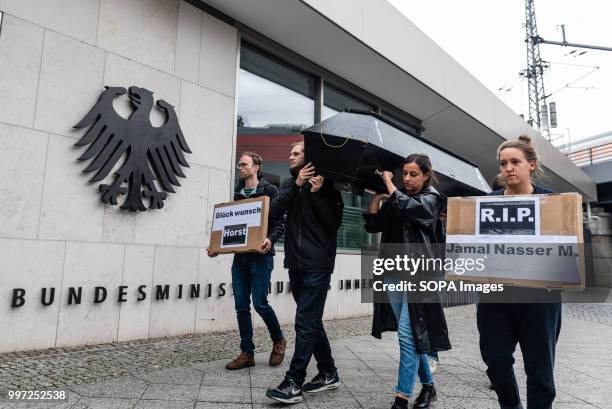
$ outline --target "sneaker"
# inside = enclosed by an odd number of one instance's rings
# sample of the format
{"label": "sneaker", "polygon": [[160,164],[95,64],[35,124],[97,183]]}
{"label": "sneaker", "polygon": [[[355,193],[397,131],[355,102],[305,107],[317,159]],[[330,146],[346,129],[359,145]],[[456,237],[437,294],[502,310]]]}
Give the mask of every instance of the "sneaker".
{"label": "sneaker", "polygon": [[277,366],[281,365],[283,361],[285,356],[285,352],[287,341],[285,336],[278,341],[274,342],[273,345],[269,360],[269,366]]}
{"label": "sneaker", "polygon": [[430,356],[428,356],[428,361],[430,369],[430,372],[432,375],[436,373],[438,366],[438,360],[437,360]]}
{"label": "sneaker", "polygon": [[311,393],[319,392],[327,390],[337,389],[339,386],[339,378],[336,370],[332,373],[327,373],[319,372],[311,381],[304,384],[302,388],[304,392]]}
{"label": "sneaker", "polygon": [[303,401],[303,395],[302,388],[297,385],[291,378],[285,378],[279,385],[279,386],[273,389],[268,389],[266,393],[267,397],[282,403],[289,404],[299,403],[299,402]]}
{"label": "sneaker", "polygon": [[229,370],[236,370],[250,367],[255,366],[255,362],[254,357],[252,354],[247,353],[243,351],[233,360],[226,364],[225,368]]}

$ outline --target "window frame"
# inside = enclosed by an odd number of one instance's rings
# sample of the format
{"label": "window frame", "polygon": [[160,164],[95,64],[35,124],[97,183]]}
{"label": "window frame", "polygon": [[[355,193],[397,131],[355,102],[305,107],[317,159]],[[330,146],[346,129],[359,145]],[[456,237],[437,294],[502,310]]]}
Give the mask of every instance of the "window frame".
{"label": "window frame", "polygon": [[[238,75],[241,69],[240,58],[243,42],[276,60],[313,77],[315,81],[314,101],[315,105],[314,114],[314,124],[321,121],[324,103],[324,90],[326,84],[353,98],[373,107],[376,113],[384,116],[383,112],[392,115],[391,122],[395,118],[401,121],[397,126],[414,135],[421,137],[424,129],[421,120],[377,97],[300,55],[247,27],[238,24],[238,54],[236,72],[237,76],[236,89],[238,85]],[[337,254],[356,255],[361,253],[361,249],[338,248]],[[233,193],[235,186],[235,168],[232,172],[231,190]],[[275,245],[275,251],[283,251],[283,246]],[[237,128],[235,122],[234,140],[237,141]],[[380,234],[375,234],[375,242],[380,242]],[[236,115],[238,101],[236,96]]]}
{"label": "window frame", "polygon": [[421,120],[357,86],[302,56],[249,28],[239,26],[239,54],[243,42],[262,51],[275,59],[315,77],[315,123],[320,122],[324,99],[324,85],[328,84],[342,92],[375,108],[376,113],[388,112],[395,117],[414,128],[418,136],[422,136],[423,129]]}

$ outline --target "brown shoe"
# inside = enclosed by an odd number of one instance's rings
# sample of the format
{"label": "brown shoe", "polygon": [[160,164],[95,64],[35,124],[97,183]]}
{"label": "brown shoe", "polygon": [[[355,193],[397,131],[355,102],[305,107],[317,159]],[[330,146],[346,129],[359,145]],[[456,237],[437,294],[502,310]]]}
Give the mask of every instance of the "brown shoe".
{"label": "brown shoe", "polygon": [[226,364],[225,368],[229,370],[235,370],[255,366],[254,356],[245,352],[241,352],[235,359]]}
{"label": "brown shoe", "polygon": [[277,366],[281,365],[284,359],[286,346],[287,345],[287,341],[285,337],[284,337],[279,340],[273,343],[273,347],[270,355],[269,362],[269,366]]}

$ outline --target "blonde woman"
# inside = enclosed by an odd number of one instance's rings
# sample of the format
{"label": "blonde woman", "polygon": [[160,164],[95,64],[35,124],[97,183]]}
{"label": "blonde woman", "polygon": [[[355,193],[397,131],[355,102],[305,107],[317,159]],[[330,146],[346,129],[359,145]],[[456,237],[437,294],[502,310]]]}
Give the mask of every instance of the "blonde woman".
{"label": "blonde woman", "polygon": [[[527,405],[529,409],[550,409],[556,393],[553,373],[556,343],[561,329],[561,298],[559,293],[555,291],[509,287],[504,292],[505,297],[510,297],[519,302],[509,303],[495,303],[493,296],[484,294],[480,296],[477,312],[477,321],[480,337],[480,346],[482,358],[487,366],[487,374],[498,397],[499,406],[503,409],[519,409],[523,407],[520,398],[513,368],[514,360],[513,356],[517,343],[520,345],[527,377]],[[533,184],[532,176],[539,171],[538,157],[529,137],[522,134],[518,139],[506,141],[499,146],[497,153],[501,173],[505,187],[493,192],[489,195],[523,195],[552,193],[551,190]]]}

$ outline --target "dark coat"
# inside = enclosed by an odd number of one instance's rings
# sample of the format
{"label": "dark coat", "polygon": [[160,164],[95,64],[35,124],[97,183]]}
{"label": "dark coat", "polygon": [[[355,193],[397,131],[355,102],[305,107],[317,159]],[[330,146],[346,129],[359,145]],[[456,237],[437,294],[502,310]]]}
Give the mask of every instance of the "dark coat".
{"label": "dark coat", "polygon": [[[364,214],[365,228],[370,233],[382,232],[381,243],[424,243],[427,257],[439,257],[443,255],[437,253],[435,243],[444,243],[445,235],[442,223],[439,219],[439,214],[446,210],[446,198],[430,186],[422,190],[419,194],[412,196],[407,195],[404,190],[396,190],[383,205],[377,214]],[[417,303],[413,302],[415,294],[409,294],[409,310],[417,354],[448,350],[451,348],[444,312],[437,295],[433,295],[435,299]],[[381,338],[382,331],[397,331],[397,322],[390,303],[375,303],[372,327],[372,335],[377,338]]]}
{"label": "dark coat", "polygon": [[[267,254],[270,255],[275,255],[274,243],[283,236],[285,223],[283,217],[272,217],[269,213],[268,220],[267,238],[271,240],[272,246],[270,250]],[[248,197],[253,198],[264,196],[268,196],[271,203],[278,193],[278,188],[264,179],[265,178],[260,178],[256,190]],[[234,193],[234,201],[247,199],[244,193],[244,182],[241,181],[236,187]]]}
{"label": "dark coat", "polygon": [[[555,193],[555,192],[547,188],[536,185],[532,185],[534,188],[533,194],[548,194]],[[488,194],[490,196],[504,195],[505,188],[504,188],[497,190],[493,191]]]}
{"label": "dark coat", "polygon": [[342,223],[343,203],[340,192],[333,187],[333,183],[326,179],[321,189],[314,193],[310,191],[311,186],[308,182],[299,188],[296,183],[295,175],[283,183],[279,193],[271,204],[270,215],[276,217],[280,217],[286,212],[284,244],[285,253],[284,268],[306,271],[324,271],[333,272],[337,247],[336,243],[337,231]]}

